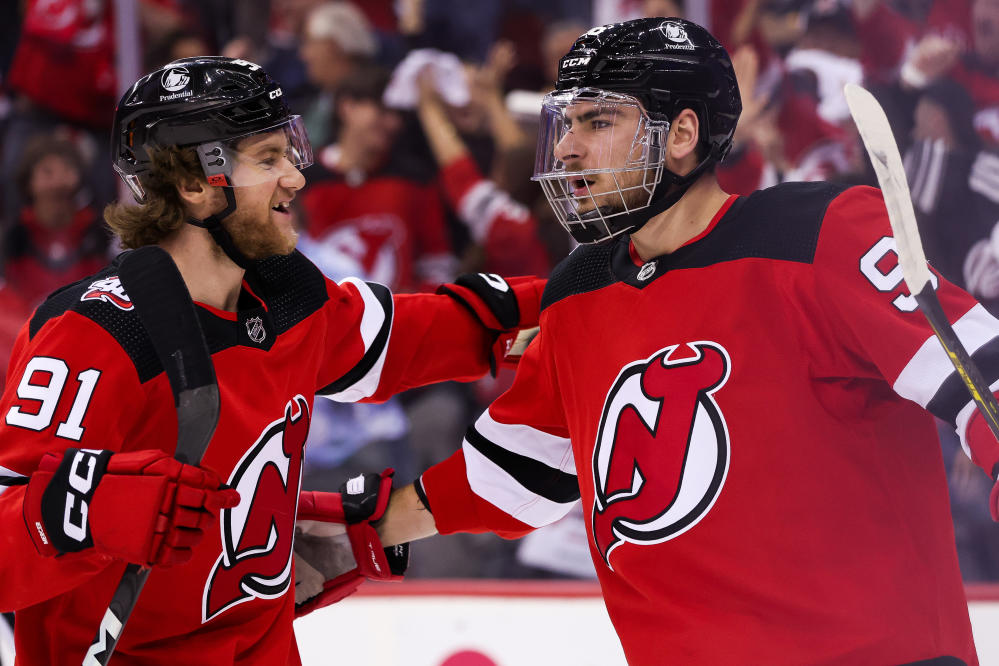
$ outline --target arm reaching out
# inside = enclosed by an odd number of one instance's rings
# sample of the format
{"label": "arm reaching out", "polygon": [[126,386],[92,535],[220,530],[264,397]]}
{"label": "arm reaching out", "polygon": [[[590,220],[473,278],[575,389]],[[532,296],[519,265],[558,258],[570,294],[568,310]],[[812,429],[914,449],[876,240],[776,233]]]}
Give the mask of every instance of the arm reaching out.
{"label": "arm reaching out", "polygon": [[387,510],[376,528],[383,545],[387,547],[429,537],[438,533],[432,513],[418,495],[415,484],[409,484],[393,491]]}

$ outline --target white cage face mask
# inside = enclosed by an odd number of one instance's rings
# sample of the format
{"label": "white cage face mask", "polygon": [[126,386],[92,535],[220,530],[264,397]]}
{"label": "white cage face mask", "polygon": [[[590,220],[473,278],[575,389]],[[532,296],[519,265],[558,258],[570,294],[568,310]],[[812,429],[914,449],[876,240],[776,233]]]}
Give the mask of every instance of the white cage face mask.
{"label": "white cage face mask", "polygon": [[607,224],[608,219],[633,212],[649,206],[656,187],[661,182],[664,166],[664,147],[669,123],[650,120],[638,100],[628,95],[589,88],[547,94],[543,102],[535,167],[532,179],[540,183],[560,223],[571,233],[579,224],[602,225],[607,232],[599,241],[624,232],[629,228]]}

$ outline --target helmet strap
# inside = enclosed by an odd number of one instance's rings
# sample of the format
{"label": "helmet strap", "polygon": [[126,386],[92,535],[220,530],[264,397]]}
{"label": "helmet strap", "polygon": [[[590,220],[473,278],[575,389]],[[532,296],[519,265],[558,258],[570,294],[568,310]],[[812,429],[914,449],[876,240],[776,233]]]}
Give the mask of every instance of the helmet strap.
{"label": "helmet strap", "polygon": [[253,261],[245,256],[236,246],[231,236],[222,224],[222,220],[232,214],[236,209],[235,195],[231,186],[223,186],[227,204],[225,209],[202,220],[198,220],[192,217],[187,218],[187,222],[194,226],[206,229],[228,258],[241,268],[247,271]]}
{"label": "helmet strap", "polygon": [[630,226],[629,234],[637,231],[653,218],[669,209],[679,201],[702,174],[714,161],[712,155],[704,158],[701,162],[685,175],[681,176],[665,169],[666,175],[672,184],[678,186],[672,191],[667,192],[667,188],[659,188],[665,183],[660,183],[655,192],[649,205],[624,216],[623,224],[620,226]]}

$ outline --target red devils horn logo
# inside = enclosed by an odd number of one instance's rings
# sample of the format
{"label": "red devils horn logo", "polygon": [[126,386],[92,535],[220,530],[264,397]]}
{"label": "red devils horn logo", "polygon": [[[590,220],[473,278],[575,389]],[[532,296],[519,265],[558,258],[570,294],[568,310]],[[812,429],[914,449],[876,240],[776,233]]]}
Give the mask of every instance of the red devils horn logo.
{"label": "red devils horn logo", "polygon": [[596,547],[610,568],[610,553],[623,542],[646,546],[670,540],[694,526],[710,509],[724,484],[729,462],[729,441],[725,422],[712,394],[724,385],[730,373],[730,359],[724,348],[713,342],[700,341],[664,348],[645,361],[633,363],[623,369],[607,395],[593,455],[595,499],[592,517],[592,532]]}
{"label": "red devils horn logo", "polygon": [[284,417],[268,425],[255,443],[238,463],[227,483],[239,491],[242,500],[237,507],[222,511],[221,524],[223,550],[205,586],[203,612],[203,623],[239,603],[258,598],[277,598],[290,587],[294,530],[302,467],[302,455],[310,424],[309,405],[303,396],[297,395],[286,404]]}
{"label": "red devils horn logo", "polygon": [[132,310],[134,306],[122,286],[119,277],[115,276],[114,276],[92,282],[88,289],[81,297],[81,301],[92,300],[101,300],[110,303],[123,310],[127,311]]}

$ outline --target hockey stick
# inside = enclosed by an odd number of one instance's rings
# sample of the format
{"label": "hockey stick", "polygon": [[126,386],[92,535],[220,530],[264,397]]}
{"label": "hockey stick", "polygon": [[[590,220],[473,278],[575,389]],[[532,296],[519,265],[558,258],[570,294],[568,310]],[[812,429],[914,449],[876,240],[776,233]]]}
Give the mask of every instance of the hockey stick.
{"label": "hockey stick", "polygon": [[[119,276],[124,290],[130,299],[168,378],[177,411],[178,433],[175,458],[183,463],[198,465],[218,424],[220,405],[219,392],[212,360],[189,292],[175,264],[167,252],[157,246],[147,246],[127,254],[120,265]],[[83,660],[83,666],[106,666],[150,572],[138,565],[128,564],[94,639]]]}
{"label": "hockey stick", "polygon": [[884,198],[897,248],[897,254],[905,282],[951,362],[962,379],[993,434],[999,439],[999,406],[992,392],[956,334],[943,311],[931,281],[931,276],[923,250],[902,161],[888,120],[881,106],[869,91],[855,84],[846,84],[844,92],[850,111],[875,170]]}

